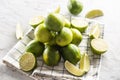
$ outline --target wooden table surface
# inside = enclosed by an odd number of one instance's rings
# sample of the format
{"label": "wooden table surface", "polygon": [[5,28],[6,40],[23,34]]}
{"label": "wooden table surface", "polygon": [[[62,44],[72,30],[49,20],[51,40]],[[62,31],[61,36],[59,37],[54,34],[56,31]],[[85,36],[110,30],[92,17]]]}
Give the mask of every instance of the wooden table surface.
{"label": "wooden table surface", "polygon": [[[15,28],[17,23],[20,22],[23,28],[24,32],[26,32],[30,26],[29,26],[28,22],[31,17],[37,15],[45,15],[56,8],[59,4],[60,5],[62,14],[69,14],[66,6],[67,4],[67,0],[0,0],[0,79],[3,80],[32,80],[19,73],[12,70],[11,70],[2,63],[2,59],[6,54],[16,43],[18,41],[15,36]],[[109,46],[109,48],[108,52],[105,53],[107,54],[103,54],[103,56],[101,64],[102,65],[100,71],[100,80],[120,80],[120,39],[120,19],[119,21],[120,16],[120,12],[119,8],[120,8],[119,0],[81,0],[82,3],[83,1],[84,8],[81,14],[79,15],[84,16],[86,12],[92,9],[99,9],[103,10],[105,16],[95,19],[101,22],[105,23],[105,34],[104,39],[108,42]]]}

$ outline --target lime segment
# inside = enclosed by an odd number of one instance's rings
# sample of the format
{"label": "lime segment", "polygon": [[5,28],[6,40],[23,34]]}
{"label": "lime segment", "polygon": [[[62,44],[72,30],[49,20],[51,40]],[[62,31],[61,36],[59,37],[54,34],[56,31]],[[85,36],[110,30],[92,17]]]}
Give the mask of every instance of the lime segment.
{"label": "lime segment", "polygon": [[66,59],[65,63],[65,67],[69,73],[70,73],[76,76],[82,76],[85,72],[74,65],[68,61]]}
{"label": "lime segment", "polygon": [[34,68],[36,65],[36,60],[35,56],[31,53],[29,52],[25,52],[21,57],[19,61],[20,68],[24,71],[29,71],[33,69],[34,69]]}
{"label": "lime segment", "polygon": [[90,68],[90,61],[88,55],[85,53],[84,53],[80,61],[80,69],[81,69],[86,72],[88,72]]}
{"label": "lime segment", "polygon": [[94,18],[99,17],[104,15],[102,11],[98,9],[95,9],[90,11],[84,16],[87,18]]}
{"label": "lime segment", "polygon": [[95,39],[93,38],[98,38],[100,35],[100,29],[99,25],[96,25],[92,27],[89,35],[91,37],[89,38]]}
{"label": "lime segment", "polygon": [[99,39],[93,39],[91,42],[91,47],[94,53],[101,54],[107,51],[108,50],[108,46],[106,42],[102,39],[98,38]]}

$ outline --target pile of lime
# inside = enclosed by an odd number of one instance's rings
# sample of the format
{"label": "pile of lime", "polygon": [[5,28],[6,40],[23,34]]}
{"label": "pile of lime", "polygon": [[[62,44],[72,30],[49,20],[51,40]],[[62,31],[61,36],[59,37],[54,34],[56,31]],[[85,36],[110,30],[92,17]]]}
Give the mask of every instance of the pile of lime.
{"label": "pile of lime", "polygon": [[[27,45],[25,51],[21,57],[19,61],[20,68],[24,71],[30,71],[34,69],[37,65],[37,61],[36,58],[38,57],[42,57],[43,60],[46,65],[50,66],[54,66],[58,65],[61,59],[61,57],[64,59],[65,63],[65,67],[67,70],[67,71],[76,76],[81,76],[85,73],[89,71],[90,67],[90,62],[89,57],[86,53],[82,54],[78,46],[81,42],[83,38],[82,33],[87,29],[88,25],[88,23],[84,20],[74,19],[70,21],[64,16],[58,13],[60,12],[60,7],[59,6],[55,11],[48,14],[47,17],[40,16],[36,16],[30,20],[29,24],[33,27],[34,31],[34,36],[35,36],[34,40],[30,41]],[[106,42],[102,39],[99,38],[100,34],[100,30],[98,26],[96,26],[92,28],[89,35],[91,39],[91,47],[94,53],[101,54],[107,51],[107,46]],[[81,5],[73,1],[76,1],[74,0],[70,0],[72,1],[71,4],[76,4]],[[78,64],[79,62],[79,68],[74,65]],[[79,11],[75,14],[77,14],[81,11]],[[79,7],[78,5],[77,7]],[[74,13],[73,11],[72,13]]]}

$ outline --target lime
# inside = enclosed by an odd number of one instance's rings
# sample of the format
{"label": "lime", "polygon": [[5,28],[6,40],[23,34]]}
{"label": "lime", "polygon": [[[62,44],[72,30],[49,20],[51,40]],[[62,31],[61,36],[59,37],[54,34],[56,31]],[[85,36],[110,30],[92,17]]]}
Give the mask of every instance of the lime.
{"label": "lime", "polygon": [[43,52],[45,47],[44,44],[36,40],[33,40],[29,42],[26,47],[26,52],[30,52],[34,54],[36,57],[40,56]]}
{"label": "lime", "polygon": [[36,65],[36,60],[35,56],[31,53],[29,52],[25,52],[21,57],[19,61],[20,69],[22,69],[24,71],[28,71],[33,70]]}
{"label": "lime", "polygon": [[90,68],[90,62],[89,57],[85,52],[81,58],[80,63],[80,69],[81,69],[86,72],[88,72]]}
{"label": "lime", "polygon": [[99,39],[93,39],[91,42],[91,47],[94,53],[99,54],[101,54],[107,51],[108,50],[108,46],[106,42],[102,39],[98,38]]}
{"label": "lime", "polygon": [[34,16],[31,20],[30,18],[29,24],[34,28],[36,28],[39,24],[43,23],[45,18],[42,16]]}
{"label": "lime", "polygon": [[104,15],[102,11],[103,10],[95,9],[90,11],[84,16],[87,18],[94,18],[99,17]]}
{"label": "lime", "polygon": [[89,35],[90,37],[90,38],[94,39],[95,38],[99,38],[100,34],[100,29],[99,25],[96,25],[92,27]]}
{"label": "lime", "polygon": [[69,44],[69,45],[62,47],[61,46],[60,53],[61,53],[64,60],[68,60],[69,61],[73,64],[77,64],[77,63],[80,59],[81,58],[81,54],[79,49],[76,45],[72,44]]}
{"label": "lime", "polygon": [[45,23],[45,24],[47,28],[48,29],[52,31],[56,31],[56,32],[60,31],[63,27],[64,25],[63,18],[60,14],[54,13],[50,13],[47,17]]}
{"label": "lime", "polygon": [[23,31],[22,26],[18,23],[16,26],[16,38],[18,39],[22,39],[23,37]]}
{"label": "lime", "polygon": [[58,64],[61,58],[61,56],[59,52],[55,46],[46,46],[48,47],[44,50],[43,55],[43,61],[44,61],[46,65],[50,66],[54,66]]}
{"label": "lime", "polygon": [[68,61],[66,59],[65,63],[65,67],[68,72],[76,76],[81,76],[86,72],[84,71],[81,69],[80,69]]}
{"label": "lime", "polygon": [[88,26],[88,25],[87,21],[84,20],[74,19],[71,21],[72,27],[73,27],[77,29],[81,32],[85,32],[85,31]]}
{"label": "lime", "polygon": [[55,10],[54,12],[56,13],[60,13],[60,6],[58,6]]}
{"label": "lime", "polygon": [[48,30],[44,24],[40,24],[35,30],[34,35],[35,35],[35,39],[43,43],[47,42],[51,40],[52,36],[51,32]]}
{"label": "lime", "polygon": [[71,43],[78,45],[79,45],[82,40],[82,35],[77,29],[73,28],[71,28],[71,30],[73,34],[73,39]]}
{"label": "lime", "polygon": [[58,34],[57,36],[56,34],[56,44],[60,46],[65,46],[69,44],[69,42],[70,44],[73,38],[73,35],[71,30],[69,28],[65,27],[63,27],[63,28]]}
{"label": "lime", "polygon": [[74,15],[78,15],[83,9],[83,7],[82,3],[78,0],[69,0],[68,5],[68,7],[67,5],[69,12],[70,10],[70,13]]}

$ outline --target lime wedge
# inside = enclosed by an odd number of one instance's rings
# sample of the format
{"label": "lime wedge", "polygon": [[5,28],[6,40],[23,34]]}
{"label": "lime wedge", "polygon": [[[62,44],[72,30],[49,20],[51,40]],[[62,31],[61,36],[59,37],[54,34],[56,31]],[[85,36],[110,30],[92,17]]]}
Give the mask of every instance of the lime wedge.
{"label": "lime wedge", "polygon": [[24,71],[29,71],[33,69],[34,69],[34,68],[36,65],[36,60],[35,56],[31,53],[29,52],[25,52],[21,57],[19,61],[20,68]]}
{"label": "lime wedge", "polygon": [[56,13],[60,13],[60,6],[58,6],[55,10],[54,12]]}
{"label": "lime wedge", "polygon": [[98,9],[95,9],[90,11],[84,16],[87,18],[94,18],[99,17],[104,15],[102,11]]}
{"label": "lime wedge", "polygon": [[16,38],[18,39],[22,39],[23,37],[23,30],[20,24],[18,23],[16,27]]}
{"label": "lime wedge", "polygon": [[100,29],[99,25],[96,25],[92,27],[89,35],[91,37],[89,38],[95,39],[93,38],[98,38],[100,35]]}
{"label": "lime wedge", "polygon": [[93,39],[91,42],[91,47],[93,51],[93,53],[100,54],[101,54],[107,51],[108,50],[108,46],[106,42],[102,39],[98,38],[99,39]]}
{"label": "lime wedge", "polygon": [[80,69],[81,69],[86,72],[88,72],[90,68],[90,61],[88,55],[85,53],[84,53],[80,61]]}
{"label": "lime wedge", "polygon": [[82,70],[77,67],[68,61],[66,59],[65,63],[65,67],[69,73],[70,73],[76,76],[81,76],[86,72]]}
{"label": "lime wedge", "polygon": [[43,23],[45,18],[42,16],[34,16],[31,20],[30,18],[29,24],[34,28],[35,28],[41,23]]}
{"label": "lime wedge", "polygon": [[84,20],[74,19],[71,21],[72,27],[73,27],[77,29],[81,32],[85,32],[85,31],[88,26],[88,23]]}

